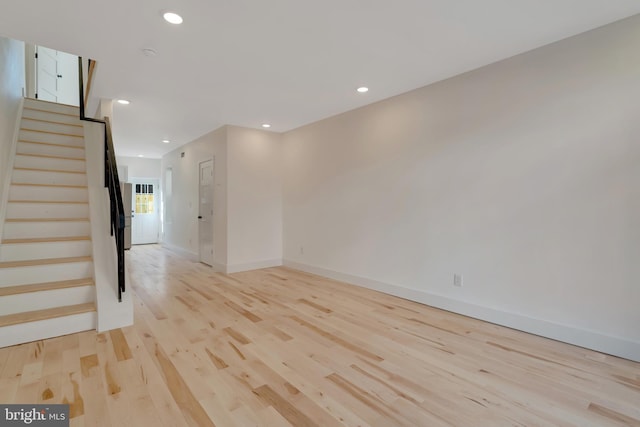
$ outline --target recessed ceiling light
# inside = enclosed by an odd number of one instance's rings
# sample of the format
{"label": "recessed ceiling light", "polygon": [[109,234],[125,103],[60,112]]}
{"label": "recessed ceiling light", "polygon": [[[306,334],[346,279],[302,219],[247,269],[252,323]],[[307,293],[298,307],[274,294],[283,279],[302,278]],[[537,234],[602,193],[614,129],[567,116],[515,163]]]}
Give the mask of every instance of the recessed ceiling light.
{"label": "recessed ceiling light", "polygon": [[369,91],[369,88],[367,87],[359,87],[358,89],[357,87],[357,92],[361,93],[365,93]]}
{"label": "recessed ceiling light", "polygon": [[270,128],[271,126],[271,125],[266,123],[261,125],[263,126],[261,127],[266,128]]}
{"label": "recessed ceiling light", "polygon": [[141,158],[145,156],[141,154],[137,156]]}
{"label": "recessed ceiling light", "polygon": [[130,101],[123,99],[119,99],[116,101],[120,104],[125,105],[129,105],[130,103]]}
{"label": "recessed ceiling light", "polygon": [[166,144],[170,143],[170,140],[166,139],[161,141]]}
{"label": "recessed ceiling light", "polygon": [[183,18],[179,15],[173,12],[165,12],[163,15],[164,19],[168,22],[172,24],[180,24],[183,22]]}

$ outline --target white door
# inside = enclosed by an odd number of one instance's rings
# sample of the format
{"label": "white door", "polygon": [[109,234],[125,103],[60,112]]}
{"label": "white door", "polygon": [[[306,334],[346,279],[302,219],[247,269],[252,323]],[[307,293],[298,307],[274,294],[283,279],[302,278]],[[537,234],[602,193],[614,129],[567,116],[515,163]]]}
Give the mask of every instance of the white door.
{"label": "white door", "polygon": [[58,81],[57,58],[58,51],[40,46],[36,46],[37,83],[36,98],[47,101],[58,102]]}
{"label": "white door", "polygon": [[58,51],[58,76],[62,76],[58,78],[58,103],[77,106],[79,105],[79,86],[78,63],[78,57],[69,53]]}
{"label": "white door", "polygon": [[212,159],[199,163],[199,213],[198,217],[199,225],[199,252],[200,262],[212,266],[214,257],[213,244],[213,202],[214,180],[214,164]]}
{"label": "white door", "polygon": [[159,190],[158,180],[150,180],[132,179],[132,207],[131,230],[131,245],[157,243],[159,230],[159,217],[158,213],[159,203]]}
{"label": "white door", "polygon": [[37,84],[36,97],[42,100],[78,106],[79,104],[78,57],[67,53],[40,46],[36,46],[36,51],[37,55],[36,60],[36,80]]}

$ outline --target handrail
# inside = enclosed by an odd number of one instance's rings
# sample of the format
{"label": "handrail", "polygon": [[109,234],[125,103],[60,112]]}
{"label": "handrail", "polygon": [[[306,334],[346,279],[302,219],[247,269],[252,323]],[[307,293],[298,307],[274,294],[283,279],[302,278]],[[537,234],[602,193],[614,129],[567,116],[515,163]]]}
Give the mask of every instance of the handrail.
{"label": "handrail", "polygon": [[[110,121],[107,116],[103,120],[95,119],[85,116],[85,105],[84,82],[82,64],[82,58],[78,57],[79,75],[79,97],[80,119],[86,121],[101,123],[105,125],[104,130],[105,164],[105,185],[109,193],[111,218],[110,225],[111,236],[115,235],[115,239],[117,254],[118,300],[122,302],[122,293],[125,292],[125,268],[124,245],[124,236],[125,220],[122,196],[120,187],[112,136]],[[93,69],[91,64],[96,62],[89,59],[89,65],[90,73]]]}

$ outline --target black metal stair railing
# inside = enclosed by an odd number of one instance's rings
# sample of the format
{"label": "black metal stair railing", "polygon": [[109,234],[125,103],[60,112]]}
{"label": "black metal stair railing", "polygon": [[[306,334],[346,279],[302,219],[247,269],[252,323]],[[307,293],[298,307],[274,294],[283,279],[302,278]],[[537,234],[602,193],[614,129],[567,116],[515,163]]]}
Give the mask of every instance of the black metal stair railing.
{"label": "black metal stair railing", "polygon": [[[78,57],[79,77],[79,98],[80,120],[95,122],[104,124],[104,151],[105,173],[105,186],[108,190],[110,201],[110,227],[111,235],[115,237],[117,256],[118,300],[122,302],[122,295],[125,291],[125,266],[124,243],[125,215],[123,205],[122,196],[118,174],[110,122],[108,117],[104,117],[104,120],[95,119],[85,116],[85,105],[84,82],[82,62],[82,58]],[[92,60],[88,59],[90,68]]]}

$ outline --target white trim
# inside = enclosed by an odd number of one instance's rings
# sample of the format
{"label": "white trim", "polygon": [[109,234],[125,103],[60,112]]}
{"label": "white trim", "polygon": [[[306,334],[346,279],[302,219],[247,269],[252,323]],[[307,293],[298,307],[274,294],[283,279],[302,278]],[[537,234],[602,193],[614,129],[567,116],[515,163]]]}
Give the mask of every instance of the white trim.
{"label": "white trim", "polygon": [[624,338],[606,335],[596,332],[525,316],[517,313],[513,313],[474,304],[419,290],[381,282],[371,279],[356,276],[296,262],[284,259],[284,266],[381,292],[474,318],[541,336],[590,349],[635,361],[640,363],[640,342],[632,341]]}
{"label": "white trim", "polygon": [[0,239],[2,236],[5,219],[12,176],[15,155],[17,148],[17,144],[19,137],[20,127],[25,97],[19,101],[18,112],[14,128],[14,133],[9,152],[9,157],[3,183],[3,187],[0,196]]}
{"label": "white trim", "polygon": [[192,252],[188,250],[181,247],[170,244],[166,242],[161,242],[161,246],[178,254],[190,260],[190,261],[199,262],[199,257],[198,253]]}
{"label": "white trim", "polygon": [[239,264],[229,265],[226,266],[226,273],[229,274],[240,272],[260,269],[280,266],[284,265],[282,259],[273,259],[271,260],[267,260],[256,262]]}

